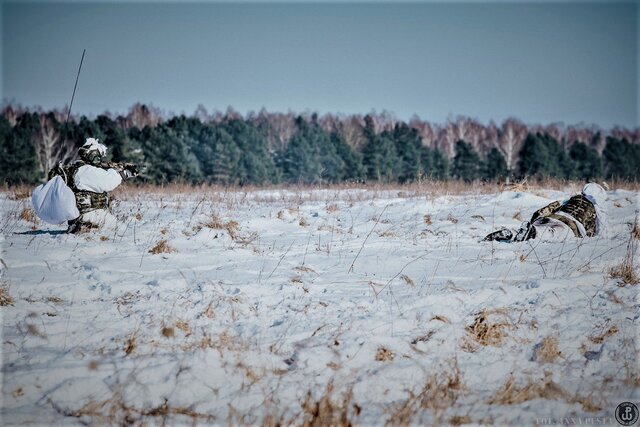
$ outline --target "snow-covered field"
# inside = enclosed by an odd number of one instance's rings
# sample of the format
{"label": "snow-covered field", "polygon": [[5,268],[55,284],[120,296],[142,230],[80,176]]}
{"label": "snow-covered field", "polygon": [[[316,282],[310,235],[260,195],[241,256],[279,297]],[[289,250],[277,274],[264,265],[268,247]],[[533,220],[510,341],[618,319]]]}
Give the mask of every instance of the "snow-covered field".
{"label": "snow-covered field", "polygon": [[2,305],[2,425],[24,423],[41,425],[86,423],[253,424],[407,424],[539,424],[600,417],[615,424],[612,411],[619,402],[640,400],[638,286],[625,285],[608,272],[625,258],[639,198],[638,192],[619,190],[609,192],[609,237],[549,243],[535,241],[513,244],[478,242],[484,235],[500,226],[516,227],[536,209],[577,189],[568,187],[564,191],[538,190],[492,194],[435,194],[398,190],[268,190],[244,192],[121,192],[113,207],[118,226],[78,235],[59,233],[63,228],[28,221],[29,199],[16,199],[12,192],[0,193],[2,246],[0,279],[12,305]]}

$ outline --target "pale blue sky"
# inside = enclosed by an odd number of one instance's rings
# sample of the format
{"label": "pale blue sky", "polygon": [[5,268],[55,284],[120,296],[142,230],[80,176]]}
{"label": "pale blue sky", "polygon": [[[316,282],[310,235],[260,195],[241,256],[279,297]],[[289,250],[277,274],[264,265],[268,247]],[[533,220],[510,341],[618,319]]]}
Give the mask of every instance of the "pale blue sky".
{"label": "pale blue sky", "polygon": [[192,113],[199,103],[211,110],[224,110],[230,105],[244,113],[251,110],[363,113],[386,110],[405,120],[415,113],[425,120],[441,122],[460,113],[486,121],[516,116],[528,123],[595,123],[604,127],[619,125],[634,127],[640,123],[638,107],[638,2],[434,3],[353,3],[335,2],[239,3],[61,3],[48,1],[29,3],[4,3],[2,13],[2,97],[28,106],[59,107],[68,104],[83,47],[87,52],[73,107],[75,113],[96,114],[107,110],[124,113],[135,102],[149,103],[168,111]]}

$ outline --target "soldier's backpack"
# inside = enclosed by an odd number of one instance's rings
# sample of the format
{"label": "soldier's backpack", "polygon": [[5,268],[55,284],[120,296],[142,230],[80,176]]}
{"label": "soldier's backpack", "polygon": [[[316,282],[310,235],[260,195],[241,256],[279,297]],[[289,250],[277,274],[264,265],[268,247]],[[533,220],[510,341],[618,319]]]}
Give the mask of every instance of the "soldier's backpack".
{"label": "soldier's backpack", "polygon": [[74,193],[66,184],[61,176],[56,175],[46,183],[35,188],[32,193],[32,205],[38,217],[47,223],[58,224],[77,218],[80,214],[76,205],[76,199]]}

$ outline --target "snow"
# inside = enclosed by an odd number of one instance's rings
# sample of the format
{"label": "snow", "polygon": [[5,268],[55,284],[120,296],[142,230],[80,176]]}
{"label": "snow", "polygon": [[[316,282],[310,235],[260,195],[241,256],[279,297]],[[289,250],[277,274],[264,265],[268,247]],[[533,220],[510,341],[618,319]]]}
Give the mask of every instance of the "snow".
{"label": "snow", "polygon": [[[120,192],[112,209],[118,222],[82,235],[63,234],[64,228],[26,222],[18,216],[29,200],[15,200],[10,192],[0,193],[2,216],[2,280],[15,303],[0,308],[2,319],[2,424],[71,424],[137,421],[177,424],[258,424],[271,418],[299,424],[310,412],[302,407],[308,391],[315,402],[326,393],[338,404],[352,390],[348,416],[360,426],[399,422],[399,408],[434,379],[442,386],[410,412],[410,424],[456,423],[534,424],[538,418],[611,417],[618,402],[639,400],[638,335],[640,308],[637,288],[610,278],[607,270],[624,259],[640,193],[623,190],[608,192],[609,236],[553,242],[534,241],[511,244],[479,241],[484,235],[502,226],[515,228],[539,207],[571,195],[571,190],[459,194],[433,194],[400,190],[269,190],[242,192]],[[562,392],[544,391],[512,404],[490,402],[511,377],[518,389],[551,380]],[[490,321],[507,323],[501,343],[485,346],[473,338],[467,328],[484,309]],[[544,338],[555,337],[560,355],[546,364],[535,356]],[[459,386],[442,380],[459,369]],[[149,253],[163,239],[168,252]]]}

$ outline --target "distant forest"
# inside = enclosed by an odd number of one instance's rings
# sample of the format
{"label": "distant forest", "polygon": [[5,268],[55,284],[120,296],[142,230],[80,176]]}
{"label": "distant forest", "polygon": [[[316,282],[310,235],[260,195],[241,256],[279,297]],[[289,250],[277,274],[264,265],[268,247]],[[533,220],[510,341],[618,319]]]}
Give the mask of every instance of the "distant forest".
{"label": "distant forest", "polygon": [[457,179],[469,182],[528,178],[532,180],[551,178],[576,180],[607,179],[638,181],[640,177],[640,129],[614,128],[607,131],[594,126],[528,125],[511,117],[501,123],[484,124],[468,117],[458,117],[440,125],[414,117],[406,123],[387,113],[360,115],[305,114],[260,112],[243,116],[232,109],[211,113],[200,106],[192,116],[164,114],[155,108],[136,103],[125,116],[104,113],[94,118],[72,116],[66,124],[65,110],[31,110],[11,105],[3,107],[0,117],[0,183],[11,185],[43,183],[49,169],[59,162],[69,162],[77,158],[77,150],[89,136],[97,138],[109,148],[109,161],[138,163],[144,170],[139,181],[157,184],[174,183],[237,185],[256,185],[284,183],[317,184],[351,182],[407,183],[423,180],[442,180]]}

